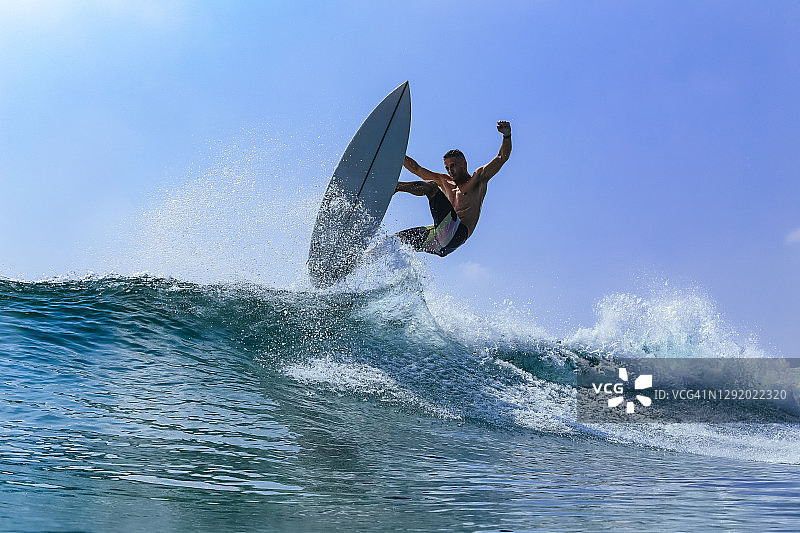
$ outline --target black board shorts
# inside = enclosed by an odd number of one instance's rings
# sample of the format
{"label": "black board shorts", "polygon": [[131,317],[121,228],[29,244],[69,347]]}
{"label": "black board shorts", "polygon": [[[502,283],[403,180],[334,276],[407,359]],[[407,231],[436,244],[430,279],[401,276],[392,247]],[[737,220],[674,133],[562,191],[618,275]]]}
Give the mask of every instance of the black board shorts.
{"label": "black board shorts", "polygon": [[440,189],[435,196],[429,199],[430,210],[433,217],[434,225],[411,228],[401,231],[397,235],[402,241],[408,244],[417,251],[430,253],[443,257],[447,255],[463,244],[469,236],[469,230],[460,220],[451,204],[444,193]]}

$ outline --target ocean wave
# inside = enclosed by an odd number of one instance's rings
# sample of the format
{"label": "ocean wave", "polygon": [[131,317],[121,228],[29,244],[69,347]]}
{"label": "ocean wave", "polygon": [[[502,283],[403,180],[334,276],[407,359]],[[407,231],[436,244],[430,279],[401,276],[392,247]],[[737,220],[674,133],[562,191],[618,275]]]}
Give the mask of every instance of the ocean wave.
{"label": "ocean wave", "polygon": [[[487,424],[502,428],[589,437],[690,453],[800,465],[800,430],[794,425],[620,424],[580,424],[575,417],[575,366],[583,361],[612,360],[620,355],[706,357],[720,346],[725,356],[762,355],[748,339],[743,345],[714,310],[710,302],[693,293],[648,299],[622,295],[607,297],[598,307],[598,323],[559,339],[535,325],[518,317],[506,321],[502,314],[486,318],[448,300],[430,301],[410,262],[408,268],[381,286],[375,273],[362,273],[371,283],[348,282],[324,291],[276,289],[250,283],[197,284],[175,279],[146,276],[92,276],[38,281],[0,280],[0,348],[9,383],[25,384],[39,401],[46,392],[61,388],[84,405],[123,375],[130,389],[124,396],[148,398],[155,402],[171,388],[198,395],[203,387],[239,391],[241,382],[252,382],[253,364],[265,386],[283,393],[278,402],[300,402],[303,391],[355,398],[387,408],[413,409],[442,420]],[[391,259],[376,268],[394,268],[401,259]],[[69,418],[66,406],[56,414]]]}

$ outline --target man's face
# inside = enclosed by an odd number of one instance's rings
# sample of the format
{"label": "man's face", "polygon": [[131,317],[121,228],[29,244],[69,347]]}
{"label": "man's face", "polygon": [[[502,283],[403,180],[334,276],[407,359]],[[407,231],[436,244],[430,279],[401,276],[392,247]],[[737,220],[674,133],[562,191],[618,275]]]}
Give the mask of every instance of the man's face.
{"label": "man's face", "polygon": [[454,179],[462,178],[468,175],[466,169],[467,163],[464,157],[452,157],[444,159],[444,164],[449,176]]}

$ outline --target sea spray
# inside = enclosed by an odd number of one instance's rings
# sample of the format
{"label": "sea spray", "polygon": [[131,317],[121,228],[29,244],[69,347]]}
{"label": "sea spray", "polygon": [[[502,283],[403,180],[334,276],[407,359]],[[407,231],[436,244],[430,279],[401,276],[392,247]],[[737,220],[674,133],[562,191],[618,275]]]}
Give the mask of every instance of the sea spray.
{"label": "sea spray", "polygon": [[123,221],[90,255],[99,263],[88,270],[129,275],[140,273],[204,283],[225,282],[251,282],[278,288],[307,286],[305,262],[311,229],[326,180],[333,167],[331,144],[337,144],[336,139],[315,135],[287,134],[281,131],[269,133],[250,131],[242,134],[237,142],[215,144],[203,162],[175,185],[156,192],[135,219]]}
{"label": "sea spray", "polygon": [[609,353],[614,353],[625,356],[660,357],[766,357],[765,352],[760,349],[754,337],[742,337],[726,322],[708,293],[696,287],[680,289],[667,284],[653,284],[645,296],[629,293],[618,293],[605,296],[596,305],[597,322],[590,328],[580,328],[567,338],[571,344],[598,347]]}

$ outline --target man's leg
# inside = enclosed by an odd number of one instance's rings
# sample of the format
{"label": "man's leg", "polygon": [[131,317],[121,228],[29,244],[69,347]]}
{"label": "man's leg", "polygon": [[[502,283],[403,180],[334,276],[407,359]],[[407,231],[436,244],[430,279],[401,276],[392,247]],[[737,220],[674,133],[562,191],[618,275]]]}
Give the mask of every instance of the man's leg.
{"label": "man's leg", "polygon": [[452,219],[456,219],[457,215],[452,205],[444,193],[437,187],[433,195],[428,196],[430,211],[434,222],[434,226],[438,226],[449,214]]}
{"label": "man's leg", "polygon": [[430,244],[434,234],[435,228],[440,225],[445,218],[449,215],[454,219],[458,218],[454,209],[445,195],[436,185],[431,182],[407,182],[409,185],[420,184],[432,185],[432,187],[422,187],[416,188],[412,194],[424,195],[428,197],[430,209],[434,224],[429,226],[410,228],[394,234],[405,243],[411,246],[415,251],[439,254],[438,252],[431,249]]}
{"label": "man's leg", "polygon": [[[431,181],[413,181],[411,182],[398,182],[395,192],[406,192],[418,196],[427,196],[431,205],[433,200],[440,191],[437,185]],[[431,227],[417,227],[404,230],[394,235],[417,251],[425,251],[424,246]]]}
{"label": "man's leg", "polygon": [[431,227],[416,227],[404,230],[397,233],[394,236],[399,238],[401,241],[410,246],[417,252],[425,252],[425,246]]}

